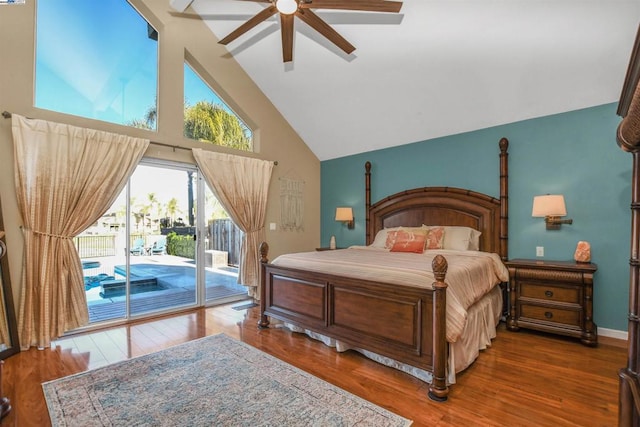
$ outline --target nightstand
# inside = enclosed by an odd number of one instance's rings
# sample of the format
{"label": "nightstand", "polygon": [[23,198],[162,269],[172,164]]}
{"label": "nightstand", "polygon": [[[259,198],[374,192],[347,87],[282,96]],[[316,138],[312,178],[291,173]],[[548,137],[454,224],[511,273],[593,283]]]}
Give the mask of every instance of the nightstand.
{"label": "nightstand", "polygon": [[521,327],[580,338],[582,343],[589,346],[597,346],[597,326],[593,321],[593,275],[597,269],[596,264],[570,261],[544,261],[521,259],[514,259],[505,263],[509,270],[510,281],[509,286],[509,314],[507,318],[507,328],[512,331],[518,331]]}

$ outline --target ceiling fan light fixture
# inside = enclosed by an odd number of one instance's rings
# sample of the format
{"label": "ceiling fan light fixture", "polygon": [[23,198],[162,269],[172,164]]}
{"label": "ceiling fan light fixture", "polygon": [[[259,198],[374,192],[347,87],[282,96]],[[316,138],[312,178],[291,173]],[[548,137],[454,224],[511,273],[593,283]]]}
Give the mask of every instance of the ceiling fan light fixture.
{"label": "ceiling fan light fixture", "polygon": [[298,4],[296,0],[277,0],[276,3],[276,7],[279,12],[283,14],[288,15],[294,14],[297,10],[298,8]]}

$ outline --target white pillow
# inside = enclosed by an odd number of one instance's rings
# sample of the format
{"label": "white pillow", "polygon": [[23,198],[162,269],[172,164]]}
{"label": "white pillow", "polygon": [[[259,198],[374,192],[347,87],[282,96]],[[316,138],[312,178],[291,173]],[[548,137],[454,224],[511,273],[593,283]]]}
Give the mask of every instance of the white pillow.
{"label": "white pillow", "polygon": [[390,229],[381,229],[376,235],[373,242],[372,242],[370,246],[372,247],[381,248],[385,248],[385,246],[387,238],[387,234]]}
{"label": "white pillow", "polygon": [[443,249],[464,251],[467,250],[479,250],[479,239],[481,235],[479,231],[469,227],[457,226],[444,226],[444,236]]}

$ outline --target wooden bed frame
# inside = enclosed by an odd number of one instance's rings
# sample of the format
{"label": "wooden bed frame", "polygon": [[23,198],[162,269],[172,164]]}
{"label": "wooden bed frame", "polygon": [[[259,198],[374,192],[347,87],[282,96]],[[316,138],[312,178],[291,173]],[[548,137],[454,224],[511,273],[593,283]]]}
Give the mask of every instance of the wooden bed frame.
{"label": "wooden bed frame", "polygon": [[621,149],[632,154],[631,199],[631,224],[630,231],[631,243],[629,265],[630,263],[627,365],[618,371],[619,381],[619,408],[618,425],[628,427],[640,425],[640,26],[639,26],[630,59],[618,107],[617,114],[623,118],[618,127],[616,138]]}
{"label": "wooden bed frame", "polygon": [[[268,245],[263,243],[260,250],[262,263],[260,316],[259,327],[269,327],[269,316],[347,343],[353,347],[370,351],[433,373],[433,379],[429,389],[429,398],[438,401],[446,401],[449,390],[446,382],[448,349],[446,338],[446,259],[440,255],[434,258],[432,266],[436,280],[432,289],[402,287],[381,282],[351,279],[327,273],[319,273],[269,264],[267,259]],[[500,142],[500,199],[472,191],[447,187],[427,187],[400,192],[371,205],[371,163],[366,163],[366,243],[370,244],[378,231],[386,227],[432,225],[458,225],[472,227],[481,231],[480,250],[500,254],[503,260],[507,259],[508,203],[508,140],[503,137]]]}

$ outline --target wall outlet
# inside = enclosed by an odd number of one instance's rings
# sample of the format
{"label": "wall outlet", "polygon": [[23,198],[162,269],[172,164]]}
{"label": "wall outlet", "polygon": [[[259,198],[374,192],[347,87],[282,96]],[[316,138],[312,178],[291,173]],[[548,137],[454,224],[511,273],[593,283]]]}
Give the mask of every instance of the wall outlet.
{"label": "wall outlet", "polygon": [[540,246],[537,246],[536,249],[536,256],[539,257],[544,257],[544,247]]}
{"label": "wall outlet", "polygon": [[270,223],[269,226],[269,230],[272,231],[276,230],[276,223]]}

